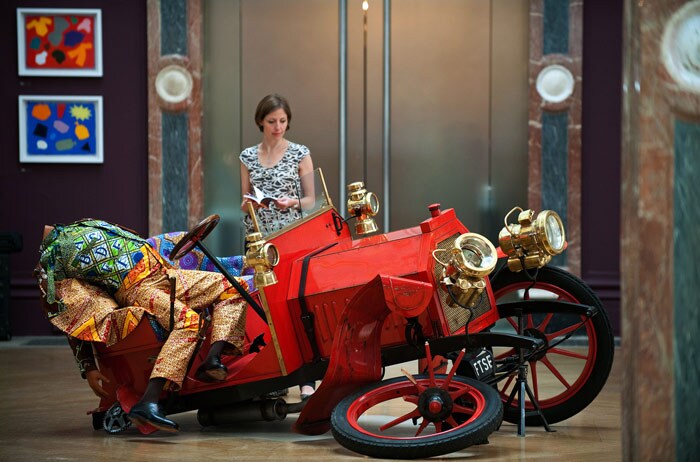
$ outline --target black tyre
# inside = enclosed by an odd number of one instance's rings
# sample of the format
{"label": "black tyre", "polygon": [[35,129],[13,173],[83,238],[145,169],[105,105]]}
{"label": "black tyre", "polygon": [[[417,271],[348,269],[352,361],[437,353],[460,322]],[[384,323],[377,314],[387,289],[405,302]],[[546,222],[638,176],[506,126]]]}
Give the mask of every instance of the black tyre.
{"label": "black tyre", "polygon": [[[529,360],[528,383],[541,410],[548,423],[556,423],[574,416],[590,404],[602,389],[610,373],[614,355],[614,339],[608,316],[600,300],[585,282],[568,272],[555,267],[544,267],[539,270],[534,285],[524,272],[513,273],[504,268],[491,283],[497,303],[520,300],[553,299],[597,307],[598,312],[590,319],[580,315],[560,312],[527,312],[524,317],[525,334],[544,339],[548,349]],[[495,329],[513,333],[517,332],[518,319],[499,308],[500,321]],[[504,420],[517,424],[520,420],[517,392],[511,404],[504,409]],[[498,388],[503,402],[507,403],[516,381],[512,378],[498,383]],[[505,363],[518,353],[512,349],[505,351],[495,351],[497,365]],[[527,415],[525,425],[543,425],[542,419],[537,415]],[[529,398],[525,403],[526,411],[535,410]]]}
{"label": "black tyre", "polygon": [[[405,377],[399,377],[372,384],[344,398],[331,413],[331,424],[334,437],[344,447],[358,453],[378,458],[401,459],[411,459],[431,457],[458,451],[472,445],[486,442],[489,435],[499,427],[502,420],[502,403],[496,390],[486,384],[466,377],[441,375],[432,376],[419,375],[414,377],[416,384]],[[386,417],[391,414],[398,417]]]}

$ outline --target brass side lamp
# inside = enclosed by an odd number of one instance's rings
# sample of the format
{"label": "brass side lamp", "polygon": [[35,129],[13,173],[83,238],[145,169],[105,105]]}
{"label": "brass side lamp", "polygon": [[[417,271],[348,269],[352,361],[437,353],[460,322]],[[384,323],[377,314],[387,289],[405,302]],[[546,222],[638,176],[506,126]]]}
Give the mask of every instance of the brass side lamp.
{"label": "brass side lamp", "polygon": [[[441,284],[448,293],[446,300],[447,305],[453,307],[458,305],[469,308],[475,304],[486,287],[485,278],[494,270],[497,260],[496,251],[492,243],[485,237],[476,233],[467,233],[461,235],[456,239],[452,248],[448,249],[436,249],[433,253],[433,258],[444,267]],[[447,263],[440,261],[435,254],[440,251],[449,253],[450,257]]]}
{"label": "brass side lamp", "polygon": [[278,281],[273,269],[279,262],[279,252],[275,245],[271,243],[267,243],[259,230],[259,226],[253,206],[249,202],[249,214],[253,222],[254,231],[250,233],[246,236],[247,245],[244,266],[254,268],[254,282],[256,287],[264,287],[276,284]]}
{"label": "brass side lamp", "polygon": [[252,232],[245,237],[248,244],[248,248],[246,252],[246,266],[253,267],[255,271],[254,280],[256,287],[264,287],[275,284],[278,282],[273,269],[279,262],[279,254],[275,245],[264,240],[261,233],[257,232]]}
{"label": "brass side lamp", "polygon": [[375,232],[378,230],[376,222],[373,217],[379,212],[379,201],[377,197],[374,193],[366,191],[363,182],[360,181],[349,184],[347,187],[349,195],[347,202],[347,209],[350,214],[357,218],[355,230],[358,235],[363,235]]}
{"label": "brass side lamp", "polygon": [[[524,269],[540,268],[546,265],[552,257],[561,253],[566,247],[565,229],[562,220],[556,212],[549,210],[545,210],[539,213],[536,218],[533,210],[524,210],[519,207],[514,207],[505,217],[504,221],[505,227],[499,232],[499,244],[504,253],[508,255],[507,265],[511,271],[518,272]],[[508,219],[515,211],[519,211],[517,224],[509,224]]]}

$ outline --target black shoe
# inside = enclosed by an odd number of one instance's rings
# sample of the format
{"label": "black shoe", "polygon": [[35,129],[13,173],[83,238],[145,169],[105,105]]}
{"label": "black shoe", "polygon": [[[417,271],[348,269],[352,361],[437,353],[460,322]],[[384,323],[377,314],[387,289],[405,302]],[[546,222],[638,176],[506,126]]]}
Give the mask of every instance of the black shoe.
{"label": "black shoe", "polygon": [[130,420],[137,425],[144,425],[147,423],[161,430],[168,432],[176,433],[179,431],[179,427],[177,423],[166,418],[161,412],[157,403],[146,403],[138,402],[133,406],[128,414]]}
{"label": "black shoe", "polygon": [[207,358],[198,368],[195,374],[195,379],[206,382],[218,382],[223,381],[227,378],[228,370],[221,362],[219,356],[214,356],[211,358]]}

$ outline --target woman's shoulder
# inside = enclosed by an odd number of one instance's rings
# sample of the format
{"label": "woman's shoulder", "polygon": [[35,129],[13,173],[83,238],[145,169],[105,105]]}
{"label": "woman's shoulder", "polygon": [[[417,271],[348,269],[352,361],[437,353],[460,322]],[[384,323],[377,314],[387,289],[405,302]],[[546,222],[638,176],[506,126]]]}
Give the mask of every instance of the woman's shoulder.
{"label": "woman's shoulder", "polygon": [[288,144],[288,151],[294,154],[299,160],[306,156],[310,154],[310,151],[308,147],[304,145],[289,141]]}
{"label": "woman's shoulder", "polygon": [[240,160],[247,164],[257,159],[258,151],[258,145],[254,145],[243,150],[239,156]]}

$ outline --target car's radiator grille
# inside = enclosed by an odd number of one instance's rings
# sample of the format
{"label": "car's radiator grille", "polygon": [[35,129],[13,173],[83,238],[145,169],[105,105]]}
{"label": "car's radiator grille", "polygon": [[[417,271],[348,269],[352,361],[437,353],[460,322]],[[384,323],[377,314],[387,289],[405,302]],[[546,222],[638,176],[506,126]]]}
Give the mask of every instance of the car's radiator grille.
{"label": "car's radiator grille", "polygon": [[[444,315],[448,323],[451,334],[464,327],[470,315],[470,311],[459,306],[453,307],[447,306],[446,299],[450,295],[441,288],[440,282],[442,278],[443,266],[435,260],[433,270],[436,284]],[[489,311],[491,307],[487,293],[483,292],[480,297],[474,308],[474,313],[475,319],[480,317],[483,314]],[[452,247],[455,241],[460,234],[458,233],[438,243],[437,248],[442,249],[448,249]],[[435,255],[443,261],[447,260],[447,253],[439,252]]]}

